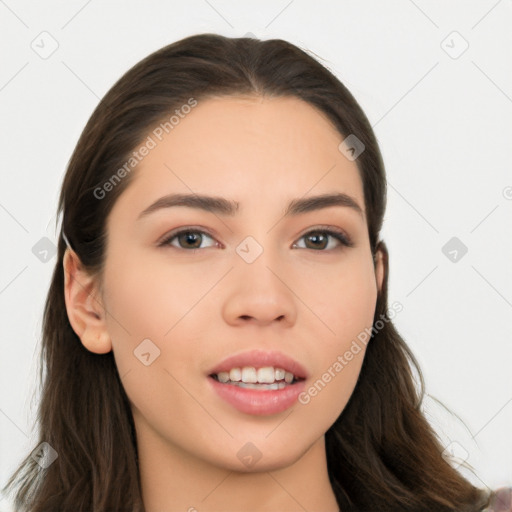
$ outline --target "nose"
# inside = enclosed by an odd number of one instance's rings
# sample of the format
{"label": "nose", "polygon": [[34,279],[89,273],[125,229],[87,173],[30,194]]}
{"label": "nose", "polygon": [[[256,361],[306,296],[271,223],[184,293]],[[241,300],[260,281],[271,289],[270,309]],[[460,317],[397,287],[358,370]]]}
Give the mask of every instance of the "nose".
{"label": "nose", "polygon": [[275,323],[287,328],[295,323],[297,314],[297,298],[293,291],[294,286],[292,274],[286,272],[277,264],[276,260],[269,257],[264,252],[258,259],[250,264],[242,260],[236,262],[235,267],[231,273],[230,278],[229,292],[223,297],[224,301],[222,311],[225,321],[231,325],[244,325],[249,323],[264,326]]}

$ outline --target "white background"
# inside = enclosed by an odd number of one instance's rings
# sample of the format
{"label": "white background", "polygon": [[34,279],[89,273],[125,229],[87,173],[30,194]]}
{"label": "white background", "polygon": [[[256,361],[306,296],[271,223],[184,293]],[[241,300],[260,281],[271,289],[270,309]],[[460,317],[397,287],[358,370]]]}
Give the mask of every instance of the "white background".
{"label": "white background", "polygon": [[[31,436],[37,398],[33,398],[44,301],[56,259],[43,263],[32,252],[32,247],[44,236],[55,242],[55,212],[60,185],[68,160],[81,132],[98,101],[126,70],[150,53],[174,41],[196,33],[211,32],[240,38],[249,32],[262,39],[283,38],[319,56],[357,98],[374,128],[384,156],[388,179],[388,206],[382,235],[390,251],[390,304],[399,300],[405,309],[393,320],[421,363],[427,385],[426,412],[450,451],[467,458],[479,477],[462,470],[479,487],[512,485],[512,162],[512,73],[512,0],[458,1],[275,1],[241,2],[221,0],[185,1],[54,1],[36,2],[1,0],[0,5],[0,138],[2,145],[0,172],[0,221],[2,241],[0,255],[0,342],[0,486],[18,463],[34,446]],[[453,236],[467,245],[468,253],[453,263],[441,250]],[[44,60],[30,46],[51,48],[51,37],[59,44],[57,50]],[[440,400],[463,420],[466,426],[442,409],[430,395]]]}

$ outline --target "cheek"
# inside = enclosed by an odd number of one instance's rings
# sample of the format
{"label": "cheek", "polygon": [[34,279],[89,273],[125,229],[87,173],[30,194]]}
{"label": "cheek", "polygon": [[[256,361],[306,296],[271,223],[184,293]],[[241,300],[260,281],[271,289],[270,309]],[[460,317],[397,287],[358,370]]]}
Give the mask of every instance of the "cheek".
{"label": "cheek", "polygon": [[188,283],[185,274],[151,264],[143,264],[143,258],[136,255],[125,254],[121,257],[108,259],[105,269],[105,305],[108,311],[107,320],[107,328],[112,341],[114,354],[120,375],[124,375],[129,370],[140,367],[139,351],[150,352],[149,359],[161,364],[167,357],[168,348],[172,340],[173,350],[179,351],[179,346],[173,340],[181,325],[180,321],[185,318],[192,305],[197,301],[197,290]]}
{"label": "cheek", "polygon": [[[125,391],[136,414],[153,424],[159,424],[164,431],[167,424],[179,431],[184,420],[193,421],[204,412],[185,389],[190,372],[196,371],[197,361],[197,350],[190,350],[195,340],[190,336],[192,315],[187,315],[200,296],[201,280],[193,281],[197,286],[190,286],[190,274],[173,270],[168,267],[142,263],[142,257],[126,256],[105,267],[105,302],[109,313],[107,329],[112,340],[115,360]],[[175,411],[187,412],[177,418]],[[199,392],[194,391],[194,395],[200,396]]]}
{"label": "cheek", "polygon": [[324,322],[322,338],[330,346],[335,346],[341,350],[353,339],[366,328],[371,328],[373,322],[377,297],[377,287],[372,263],[368,264],[367,259],[360,255],[354,257],[351,261],[326,275],[322,277],[323,287],[318,287],[313,300],[319,316]]}
{"label": "cheek", "polygon": [[377,288],[372,264],[368,265],[360,256],[351,266],[346,266],[330,276],[322,293],[317,295],[318,316],[323,320],[322,335],[317,337],[319,359],[314,377],[299,401],[303,405],[308,408],[311,415],[324,418],[325,424],[332,424],[341,413],[353,392],[359,376],[366,350],[366,346],[371,336],[377,296]]}
{"label": "cheek", "polygon": [[125,327],[124,334],[129,330],[131,338],[150,338],[161,339],[190,309],[200,296],[204,279],[200,275],[194,276],[178,267],[174,267],[155,260],[145,260],[144,255],[136,252],[134,254],[112,255],[105,268],[105,300],[109,312],[118,322],[111,319],[110,326],[114,332],[119,332],[119,323]]}

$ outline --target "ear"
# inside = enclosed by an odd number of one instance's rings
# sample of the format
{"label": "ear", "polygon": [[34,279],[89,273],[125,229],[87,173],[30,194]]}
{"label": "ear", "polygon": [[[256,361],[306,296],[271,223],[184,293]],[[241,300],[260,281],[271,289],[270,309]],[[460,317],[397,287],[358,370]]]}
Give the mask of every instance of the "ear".
{"label": "ear", "polygon": [[94,353],[103,354],[110,352],[112,344],[106,328],[105,311],[101,300],[97,278],[88,274],[83,267],[77,254],[67,247],[63,258],[65,302],[68,316],[71,326],[81,341],[85,348]]}
{"label": "ear", "polygon": [[385,252],[382,248],[380,243],[375,253],[374,261],[375,269],[376,281],[379,293],[381,292],[384,278],[385,274],[385,264],[384,264],[386,256]]}

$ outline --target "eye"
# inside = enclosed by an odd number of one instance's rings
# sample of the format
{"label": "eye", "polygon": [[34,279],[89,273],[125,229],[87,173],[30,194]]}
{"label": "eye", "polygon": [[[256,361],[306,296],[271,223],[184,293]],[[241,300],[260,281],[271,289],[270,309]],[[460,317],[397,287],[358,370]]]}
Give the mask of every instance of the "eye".
{"label": "eye", "polygon": [[171,242],[176,238],[179,244],[177,248],[190,249],[199,249],[202,240],[204,236],[212,240],[214,239],[204,231],[197,229],[186,228],[172,232],[163,240],[157,246],[172,246],[176,247],[177,246]]}
{"label": "eye", "polygon": [[[351,247],[354,245],[348,236],[343,231],[331,228],[318,228],[308,232],[301,237],[301,239],[305,239],[311,242],[312,240],[312,247],[304,247],[308,249],[319,250],[327,249],[330,250],[336,249],[336,242],[338,243],[338,247],[342,246]],[[334,243],[334,247],[329,242],[329,238],[337,240]],[[294,243],[293,248],[298,247],[298,245]]]}

